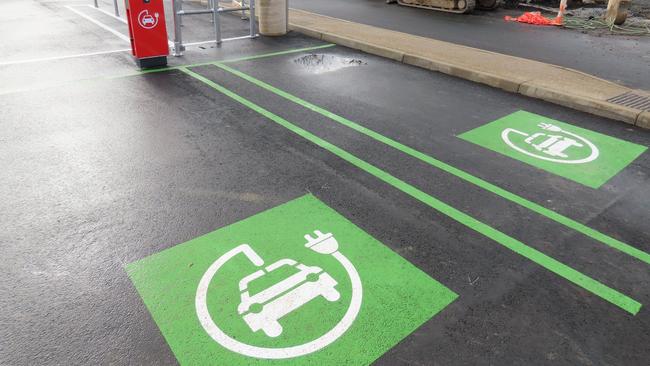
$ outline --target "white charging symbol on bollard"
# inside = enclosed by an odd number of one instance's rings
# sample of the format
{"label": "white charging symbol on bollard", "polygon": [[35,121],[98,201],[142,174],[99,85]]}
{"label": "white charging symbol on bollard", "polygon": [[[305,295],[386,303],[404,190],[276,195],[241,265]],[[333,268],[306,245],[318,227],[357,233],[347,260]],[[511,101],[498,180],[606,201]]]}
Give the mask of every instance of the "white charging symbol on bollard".
{"label": "white charging symbol on bollard", "polygon": [[147,29],[151,29],[155,28],[158,24],[160,14],[156,12],[153,16],[149,14],[149,10],[142,10],[138,15],[138,22],[141,27]]}

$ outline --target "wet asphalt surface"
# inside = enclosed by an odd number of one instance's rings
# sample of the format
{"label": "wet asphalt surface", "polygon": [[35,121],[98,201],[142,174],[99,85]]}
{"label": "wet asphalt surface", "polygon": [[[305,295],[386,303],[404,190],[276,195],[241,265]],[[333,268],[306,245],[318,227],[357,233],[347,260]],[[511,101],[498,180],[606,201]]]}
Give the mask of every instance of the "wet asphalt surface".
{"label": "wet asphalt surface", "polygon": [[[193,67],[194,71],[457,208],[645,304],[635,317],[415,200],[177,70],[135,76],[129,55],[117,53],[63,60],[0,65],[0,131],[0,191],[2,275],[0,279],[0,365],[176,364],[175,358],[124,271],[127,264],[310,193],[459,295],[458,299],[376,361],[376,365],[516,365],[523,364],[598,365],[645,365],[650,358],[649,265],[613,250],[581,234],[403,154],[213,66]],[[650,154],[645,153],[599,189],[594,190],[463,141],[455,136],[518,110],[530,111],[649,147],[650,133],[627,125],[338,47],[238,62],[230,66],[634,246],[650,252]],[[84,2],[9,2],[0,8],[26,9],[29,17],[12,13],[0,27],[47,18],[50,28],[26,47],[27,33],[0,38],[11,54],[0,62],[122,48],[123,41],[60,7]],[[226,43],[220,48],[190,48],[184,58],[170,59],[173,64],[190,64],[320,45],[319,41],[297,35]],[[331,68],[313,60],[313,55],[342,62]],[[59,47],[58,32],[65,32],[69,40]]]}
{"label": "wet asphalt surface", "polygon": [[533,9],[478,11],[468,15],[451,14],[402,6],[395,4],[386,4],[384,0],[291,0],[290,7],[370,25],[437,39],[445,41],[572,68],[635,88],[650,90],[650,37],[633,37],[584,33],[577,31],[507,22],[503,19],[505,15],[516,16]]}

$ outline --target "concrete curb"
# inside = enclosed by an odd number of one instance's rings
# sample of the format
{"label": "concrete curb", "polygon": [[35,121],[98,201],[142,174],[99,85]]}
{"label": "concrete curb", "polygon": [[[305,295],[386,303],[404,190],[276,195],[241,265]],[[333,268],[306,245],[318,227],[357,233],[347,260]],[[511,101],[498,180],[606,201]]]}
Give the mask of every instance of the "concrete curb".
{"label": "concrete curb", "polygon": [[422,68],[443,73],[545,101],[645,128],[650,130],[650,112],[624,106],[609,102],[608,100],[633,90],[624,86],[575,70],[559,66],[483,50],[361,24],[295,9],[290,9],[290,29],[308,36]]}
{"label": "concrete curb", "polygon": [[650,112],[645,112],[641,113],[637,119],[637,121],[636,125],[642,128],[649,129],[650,129]]}

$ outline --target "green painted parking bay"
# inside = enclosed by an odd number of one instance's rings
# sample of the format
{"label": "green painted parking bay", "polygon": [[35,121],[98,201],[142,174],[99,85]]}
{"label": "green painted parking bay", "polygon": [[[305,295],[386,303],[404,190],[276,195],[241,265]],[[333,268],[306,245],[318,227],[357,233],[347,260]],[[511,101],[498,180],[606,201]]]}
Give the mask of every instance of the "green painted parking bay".
{"label": "green painted parking bay", "polygon": [[[458,134],[521,109],[641,145],[650,145],[647,132],[570,110],[292,34],[189,50],[184,58],[169,58],[175,69],[139,74],[126,54],[27,64],[0,70],[17,75],[1,94],[3,139],[1,143],[4,271],[1,282],[10,295],[3,296],[0,359],[2,364],[238,364],[338,364],[347,355],[351,364],[402,365],[549,364],[643,364],[648,358],[648,262],[648,153],[639,156],[599,191],[533,167],[457,138]],[[59,80],[86,77],[94,69],[94,82],[71,82],[62,87],[41,87]],[[341,68],[313,70],[321,59]],[[87,31],[72,43],[81,44],[98,35]],[[64,73],[37,73],[47,65]],[[287,212],[286,220],[261,221]],[[391,282],[393,271],[401,277],[400,287]],[[242,235],[250,226],[261,235]],[[378,271],[368,257],[380,258]],[[203,19],[208,35],[212,24]],[[290,207],[304,207],[290,215]]]}
{"label": "green painted parking bay", "polygon": [[524,111],[519,111],[459,135],[463,139],[512,158],[593,188],[598,188],[627,166],[646,150],[646,147],[535,114]]}
{"label": "green painted parking bay", "polygon": [[180,364],[203,364],[244,365],[270,363],[353,365],[369,364],[447,306],[457,297],[455,293],[427,275],[310,194],[128,265],[129,275]]}

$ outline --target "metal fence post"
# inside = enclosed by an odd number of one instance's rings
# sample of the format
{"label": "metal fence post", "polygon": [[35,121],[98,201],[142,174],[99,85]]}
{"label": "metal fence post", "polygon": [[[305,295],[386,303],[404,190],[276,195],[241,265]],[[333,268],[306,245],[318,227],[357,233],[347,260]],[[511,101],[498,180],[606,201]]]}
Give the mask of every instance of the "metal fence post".
{"label": "metal fence post", "polygon": [[255,0],[249,0],[249,12],[250,32],[250,37],[255,37],[256,35],[256,26],[255,19],[256,21],[255,10]]}
{"label": "metal fence post", "polygon": [[212,11],[214,27],[215,31],[216,43],[217,45],[221,44],[222,40],[221,33],[221,28],[218,7],[218,0],[214,0],[213,3]]}
{"label": "metal fence post", "polygon": [[[207,9],[198,9],[182,10],[182,0],[171,0],[172,4],[174,24],[174,37],[173,56],[181,56],[185,50],[182,37],[182,19],[187,15],[212,14],[212,20],[214,28],[216,45],[220,45],[224,41],[238,40],[246,38],[253,38],[257,37],[257,27],[255,21],[255,0],[250,0],[248,6],[243,6],[232,8],[220,8],[218,0],[209,0],[209,5]],[[220,19],[221,13],[239,12],[240,11],[249,11],[251,15],[248,17],[250,29],[250,35],[227,38],[222,37],[221,23]],[[210,40],[205,42],[191,42],[186,45],[196,45],[200,44],[211,43]]]}
{"label": "metal fence post", "polygon": [[94,0],[94,7],[96,8],[100,7],[98,5],[98,0]]}
{"label": "metal fence post", "polygon": [[[246,17],[245,10],[242,10],[241,13],[241,18],[242,20],[246,20]],[[241,7],[244,8],[246,4],[245,5],[245,0],[241,0]],[[250,0],[249,2],[249,9],[250,7]]]}
{"label": "metal fence post", "polygon": [[182,38],[182,33],[180,19],[182,17],[179,13],[180,9],[180,4],[181,0],[172,0],[172,5],[174,25],[174,51],[173,56],[181,56],[183,51]]}
{"label": "metal fence post", "polygon": [[288,34],[289,30],[289,0],[285,0],[286,14],[286,31]]}
{"label": "metal fence post", "polygon": [[[183,9],[183,0],[175,0],[179,3],[178,6],[178,11],[182,11]],[[179,24],[182,28],[183,24],[183,18],[181,15],[178,20],[179,20]]]}
{"label": "metal fence post", "polygon": [[114,8],[115,16],[118,17],[120,16],[119,13],[118,3],[117,0],[113,0],[114,6]]}

